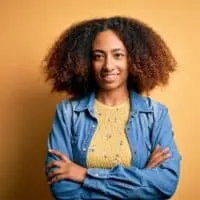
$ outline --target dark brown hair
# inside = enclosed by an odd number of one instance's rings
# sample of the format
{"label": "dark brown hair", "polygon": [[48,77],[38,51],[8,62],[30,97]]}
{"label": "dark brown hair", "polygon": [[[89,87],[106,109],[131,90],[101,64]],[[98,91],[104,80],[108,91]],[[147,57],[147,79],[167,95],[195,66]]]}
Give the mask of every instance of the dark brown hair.
{"label": "dark brown hair", "polygon": [[98,33],[108,29],[114,31],[124,44],[127,49],[129,61],[129,68],[128,87],[133,89],[139,93],[149,93],[155,86],[168,84],[169,74],[175,70],[176,66],[176,61],[165,43],[159,35],[143,22],[132,18],[117,16],[115,17],[94,19],[81,22],[73,25],[64,31],[49,51],[43,62],[43,68],[46,75],[46,80],[51,81],[53,85],[52,91],[63,92],[63,91],[75,97],[84,97],[87,93],[96,89],[96,85],[92,76],[91,67],[91,51],[93,42]]}

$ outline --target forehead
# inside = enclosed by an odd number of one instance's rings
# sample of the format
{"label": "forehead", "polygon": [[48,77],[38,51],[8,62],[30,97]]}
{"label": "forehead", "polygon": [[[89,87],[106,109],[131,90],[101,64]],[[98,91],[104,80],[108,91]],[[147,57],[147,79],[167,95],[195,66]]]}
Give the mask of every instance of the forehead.
{"label": "forehead", "polygon": [[96,37],[93,43],[93,49],[101,49],[107,51],[105,50],[120,49],[124,50],[126,49],[123,43],[119,38],[114,32],[110,30],[105,30],[107,31],[100,32]]}

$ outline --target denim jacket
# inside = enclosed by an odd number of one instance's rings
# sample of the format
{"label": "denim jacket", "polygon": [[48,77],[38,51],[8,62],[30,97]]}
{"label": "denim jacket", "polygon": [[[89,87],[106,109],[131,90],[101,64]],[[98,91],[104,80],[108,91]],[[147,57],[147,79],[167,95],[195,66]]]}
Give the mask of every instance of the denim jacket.
{"label": "denim jacket", "polygon": [[[115,165],[112,169],[92,168],[88,168],[86,163],[87,157],[87,151],[93,135],[95,132],[98,122],[94,110],[95,93],[92,93],[79,100],[65,100],[57,105],[53,126],[48,138],[48,148],[57,150],[62,152],[69,157],[69,159],[87,169],[87,174],[83,183],[79,183],[68,180],[63,180],[49,186],[53,196],[58,200],[79,200],[86,199],[91,200],[132,199],[149,199],[153,200],[160,199],[168,199],[173,195],[176,189],[179,178],[180,168],[180,161],[181,157],[177,149],[173,136],[173,131],[167,108],[163,105],[153,100],[148,97],[144,97],[131,90],[129,92],[131,108],[129,119],[125,128],[126,133],[133,157],[130,168],[122,165]],[[172,156],[159,166],[151,169],[145,167],[152,152],[158,143],[161,148],[168,147]],[[50,154],[47,154],[47,163],[58,158]]]}

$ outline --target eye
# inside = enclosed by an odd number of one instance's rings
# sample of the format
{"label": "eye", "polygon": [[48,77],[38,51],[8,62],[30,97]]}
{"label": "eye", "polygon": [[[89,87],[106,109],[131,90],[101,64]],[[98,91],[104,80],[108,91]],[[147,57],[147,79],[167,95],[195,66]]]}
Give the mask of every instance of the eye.
{"label": "eye", "polygon": [[115,53],[114,56],[116,59],[122,59],[124,56],[124,54],[120,53]]}
{"label": "eye", "polygon": [[92,60],[98,61],[99,60],[103,60],[104,58],[105,57],[101,54],[93,54],[92,58],[94,59]]}

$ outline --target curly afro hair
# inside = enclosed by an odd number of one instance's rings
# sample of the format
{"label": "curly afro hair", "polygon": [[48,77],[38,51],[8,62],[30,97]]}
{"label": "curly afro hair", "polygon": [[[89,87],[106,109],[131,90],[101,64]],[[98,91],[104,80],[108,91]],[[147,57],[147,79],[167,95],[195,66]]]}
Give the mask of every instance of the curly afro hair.
{"label": "curly afro hair", "polygon": [[46,75],[46,80],[51,82],[53,86],[51,91],[66,92],[74,97],[83,97],[89,92],[96,90],[96,86],[93,76],[92,78],[91,61],[92,57],[91,55],[92,45],[98,33],[109,29],[115,32],[119,38],[124,44],[127,49],[128,55],[129,76],[128,79],[128,87],[134,89],[136,92],[149,94],[149,92],[157,86],[163,85],[167,85],[170,73],[175,71],[177,63],[163,39],[151,28],[141,21],[128,17],[115,16],[117,17],[91,19],[93,20],[87,20],[73,25],[64,31],[62,35],[59,37],[46,56],[43,63],[43,68]]}

